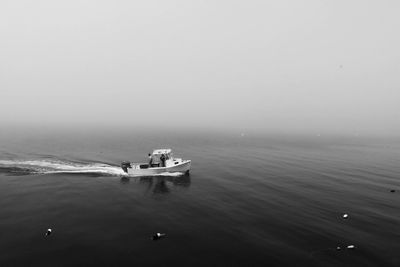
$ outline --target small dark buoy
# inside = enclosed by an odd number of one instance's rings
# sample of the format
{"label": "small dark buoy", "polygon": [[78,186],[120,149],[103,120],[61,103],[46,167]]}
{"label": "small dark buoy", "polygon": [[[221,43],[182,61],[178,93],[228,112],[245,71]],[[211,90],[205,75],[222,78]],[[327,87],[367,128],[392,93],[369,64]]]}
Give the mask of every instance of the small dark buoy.
{"label": "small dark buoy", "polygon": [[164,233],[155,233],[157,234],[153,235],[152,240],[158,240],[165,237],[167,235]]}
{"label": "small dark buoy", "polygon": [[393,189],[389,191],[392,193],[397,192]]}
{"label": "small dark buoy", "polygon": [[48,228],[50,229],[47,229],[47,233],[46,231],[45,236],[49,236],[52,232],[52,229]]}

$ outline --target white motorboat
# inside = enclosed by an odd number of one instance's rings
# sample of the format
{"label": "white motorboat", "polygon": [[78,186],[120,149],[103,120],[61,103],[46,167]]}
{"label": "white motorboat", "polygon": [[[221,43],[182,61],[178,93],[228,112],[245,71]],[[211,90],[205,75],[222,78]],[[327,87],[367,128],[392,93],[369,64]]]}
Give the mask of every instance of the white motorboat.
{"label": "white motorboat", "polygon": [[126,174],[133,175],[152,175],[166,173],[174,173],[178,172],[185,173],[189,173],[191,165],[191,160],[186,160],[179,158],[173,157],[171,149],[155,149],[149,156],[149,163],[134,163],[125,161],[121,163],[121,167]]}

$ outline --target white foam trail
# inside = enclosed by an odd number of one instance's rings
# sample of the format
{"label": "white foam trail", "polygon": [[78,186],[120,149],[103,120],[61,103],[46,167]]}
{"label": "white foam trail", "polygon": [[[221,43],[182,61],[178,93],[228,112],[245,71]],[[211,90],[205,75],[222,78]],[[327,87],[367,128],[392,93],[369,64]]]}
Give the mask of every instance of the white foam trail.
{"label": "white foam trail", "polygon": [[125,174],[122,169],[118,166],[114,166],[106,164],[100,163],[78,163],[70,162],[55,160],[0,160],[0,167],[11,167],[16,168],[27,169],[32,171],[36,173],[41,173],[45,174],[50,173],[98,173],[112,175],[123,175]]}

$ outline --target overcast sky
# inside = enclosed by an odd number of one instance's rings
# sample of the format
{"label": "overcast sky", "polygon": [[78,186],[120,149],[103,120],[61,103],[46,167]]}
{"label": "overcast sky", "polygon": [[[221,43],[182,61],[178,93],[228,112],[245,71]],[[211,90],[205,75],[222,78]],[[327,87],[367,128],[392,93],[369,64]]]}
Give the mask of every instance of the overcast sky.
{"label": "overcast sky", "polygon": [[188,1],[158,0],[135,1],[33,0],[1,0],[0,5],[0,121],[2,125],[35,125],[79,127],[92,126],[118,127],[124,125],[219,128],[322,132],[365,133],[400,133],[400,1],[341,0],[269,1]]}

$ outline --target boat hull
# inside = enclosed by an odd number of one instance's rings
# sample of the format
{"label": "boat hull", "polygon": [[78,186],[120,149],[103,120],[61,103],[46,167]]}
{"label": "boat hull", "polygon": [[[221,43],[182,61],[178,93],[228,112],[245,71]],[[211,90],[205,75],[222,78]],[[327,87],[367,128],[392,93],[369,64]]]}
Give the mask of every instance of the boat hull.
{"label": "boat hull", "polygon": [[190,170],[191,165],[191,161],[190,160],[186,160],[181,163],[176,165],[175,165],[164,167],[159,167],[147,168],[141,169],[139,165],[132,164],[132,168],[127,168],[127,173],[128,175],[139,176],[148,176],[166,173],[174,173],[178,172],[183,173],[188,173]]}

